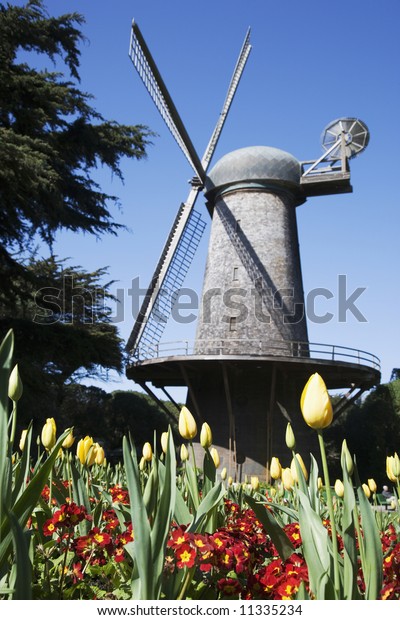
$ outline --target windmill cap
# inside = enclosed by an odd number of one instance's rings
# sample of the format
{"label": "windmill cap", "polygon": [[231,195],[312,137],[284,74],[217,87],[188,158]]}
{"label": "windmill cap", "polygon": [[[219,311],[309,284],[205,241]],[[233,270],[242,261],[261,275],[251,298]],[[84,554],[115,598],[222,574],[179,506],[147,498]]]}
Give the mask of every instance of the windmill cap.
{"label": "windmill cap", "polygon": [[252,187],[264,187],[268,186],[288,188],[295,191],[299,189],[301,173],[301,164],[292,154],[276,148],[264,146],[253,146],[238,149],[227,154],[218,161],[207,176],[206,185],[206,195],[208,199],[229,189]]}

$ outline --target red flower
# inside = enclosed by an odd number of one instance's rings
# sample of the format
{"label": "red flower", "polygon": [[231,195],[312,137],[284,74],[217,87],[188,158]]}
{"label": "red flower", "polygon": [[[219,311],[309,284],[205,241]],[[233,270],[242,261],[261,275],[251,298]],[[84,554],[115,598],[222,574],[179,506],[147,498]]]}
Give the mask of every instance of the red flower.
{"label": "red flower", "polygon": [[43,528],[43,532],[44,536],[52,536],[55,531],[56,531],[56,527],[53,521],[53,518],[50,518],[44,523]]}
{"label": "red flower", "polygon": [[177,565],[178,568],[185,568],[183,567],[191,568],[194,564],[196,556],[196,550],[191,547],[191,546],[187,544],[183,544],[176,552],[176,556],[178,560]]}
{"label": "red flower", "polygon": [[109,491],[111,495],[113,503],[120,503],[126,505],[128,505],[130,502],[128,491],[123,489],[120,485],[114,485],[116,486],[110,488]]}
{"label": "red flower", "polygon": [[235,596],[241,593],[242,587],[240,583],[237,579],[231,578],[221,578],[217,583],[217,588],[227,596]]}
{"label": "red flower", "polygon": [[84,576],[82,572],[82,564],[81,562],[77,562],[72,565],[72,569],[73,583],[77,583],[79,581],[83,580]]}
{"label": "red flower", "polygon": [[182,544],[187,542],[189,537],[187,533],[185,532],[183,528],[179,527],[172,532],[171,537],[168,542],[167,545],[169,547],[175,549],[179,548]]}

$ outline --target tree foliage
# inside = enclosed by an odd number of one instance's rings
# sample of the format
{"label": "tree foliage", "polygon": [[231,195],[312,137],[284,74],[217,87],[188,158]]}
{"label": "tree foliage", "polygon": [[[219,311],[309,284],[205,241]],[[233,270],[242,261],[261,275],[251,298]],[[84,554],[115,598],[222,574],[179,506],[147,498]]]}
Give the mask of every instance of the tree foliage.
{"label": "tree foliage", "polygon": [[392,396],[400,393],[400,379],[379,385],[367,395],[365,399],[349,407],[326,431],[325,435],[330,444],[331,457],[336,458],[336,468],[335,475],[340,478],[340,454],[342,441],[345,437],[351,453],[357,455],[357,465],[361,478],[365,481],[369,478],[373,478],[381,485],[389,483],[385,475],[386,457],[399,451],[400,441],[400,414],[399,401]]}
{"label": "tree foliage", "polygon": [[[103,165],[122,181],[121,163],[124,158],[144,158],[152,133],[144,126],[128,126],[104,119],[91,105],[92,97],[80,88],[79,69],[83,16],[74,12],[55,17],[48,14],[42,0],[30,0],[23,6],[0,3],[0,329],[3,334],[11,327],[15,330],[17,356],[24,367],[24,381],[37,392],[48,388],[49,382],[57,387],[82,375],[94,375],[102,368],[122,369],[122,347],[115,326],[110,323],[109,284],[100,283],[107,273],[104,268],[88,274],[82,267],[69,267],[51,254],[58,230],[97,235],[119,232],[119,225],[114,220],[111,209],[119,203],[117,197],[104,192],[92,178],[95,169]],[[36,243],[44,243],[49,249],[50,259],[36,258]],[[72,295],[71,290],[83,290],[83,295]]]}

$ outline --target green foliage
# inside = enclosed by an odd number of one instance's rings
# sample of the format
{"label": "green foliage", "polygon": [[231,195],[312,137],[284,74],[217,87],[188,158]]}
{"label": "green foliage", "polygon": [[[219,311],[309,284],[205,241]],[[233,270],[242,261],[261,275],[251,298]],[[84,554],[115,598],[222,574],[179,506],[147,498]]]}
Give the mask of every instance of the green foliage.
{"label": "green foliage", "polygon": [[377,387],[368,394],[364,400],[351,406],[327,429],[325,434],[330,458],[332,477],[341,478],[340,458],[341,442],[345,436],[351,452],[357,454],[357,463],[360,476],[364,480],[376,476],[376,482],[380,485],[386,484],[384,471],[380,465],[386,460],[386,456],[396,452],[400,443],[400,413],[396,396],[399,389],[400,381],[397,380]]}
{"label": "green foliage", "polygon": [[[82,267],[66,267],[65,263],[52,256],[38,259],[34,256],[36,240],[46,243],[51,252],[57,234],[61,229],[88,234],[117,233],[120,227],[114,220],[111,209],[119,203],[117,197],[104,192],[93,179],[93,172],[100,166],[108,169],[113,176],[122,180],[121,163],[124,158],[144,158],[152,134],[146,127],[125,125],[105,119],[91,106],[92,96],[79,88],[80,47],[84,38],[80,29],[84,21],[83,16],[74,12],[56,16],[49,15],[42,0],[29,0],[23,7],[0,3],[0,168],[0,333],[5,334],[10,327],[14,330],[19,361],[23,370],[31,414],[37,416],[43,402],[40,396],[55,389],[55,400],[59,401],[57,390],[67,381],[101,374],[102,369],[121,371],[123,364],[122,345],[115,326],[110,322],[109,283],[102,283],[106,274],[105,267],[88,274]],[[72,286],[76,296],[70,295]]]}

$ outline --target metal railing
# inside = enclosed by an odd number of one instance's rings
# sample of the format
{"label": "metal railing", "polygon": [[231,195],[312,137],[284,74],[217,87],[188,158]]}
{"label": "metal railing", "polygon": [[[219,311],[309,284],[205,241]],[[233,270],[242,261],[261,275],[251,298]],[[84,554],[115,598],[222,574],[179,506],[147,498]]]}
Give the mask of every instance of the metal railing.
{"label": "metal railing", "polygon": [[224,340],[187,340],[164,342],[138,349],[134,358],[129,361],[133,364],[139,363],[147,359],[164,358],[174,356],[187,356],[191,355],[206,356],[224,356],[228,355],[252,357],[275,356],[291,358],[312,358],[330,361],[339,361],[368,366],[380,372],[380,361],[377,356],[366,351],[339,345],[308,342],[290,341],[234,339],[226,339]]}

